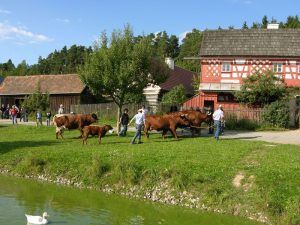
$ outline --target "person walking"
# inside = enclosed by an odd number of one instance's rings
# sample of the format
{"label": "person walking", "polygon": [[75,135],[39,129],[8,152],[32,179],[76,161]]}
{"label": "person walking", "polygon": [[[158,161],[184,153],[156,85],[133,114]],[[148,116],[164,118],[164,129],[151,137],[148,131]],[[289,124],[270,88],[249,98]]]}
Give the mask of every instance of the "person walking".
{"label": "person walking", "polygon": [[123,113],[120,118],[119,122],[121,125],[121,130],[118,135],[121,136],[126,136],[128,126],[129,120],[128,110],[129,109],[125,108]]}
{"label": "person walking", "polygon": [[41,125],[42,127],[42,113],[38,110],[36,113],[36,122],[37,126]]}
{"label": "person walking", "polygon": [[221,130],[221,124],[224,120],[224,116],[223,107],[222,105],[219,105],[218,110],[217,110],[213,113],[213,117],[215,129],[215,134],[214,136],[217,141],[219,140],[219,138]]}
{"label": "person walking", "polygon": [[12,124],[17,124],[17,115],[18,111],[15,105],[13,105],[9,112],[12,120]]}
{"label": "person walking", "polygon": [[142,109],[139,109],[137,114],[131,119],[128,125],[130,125],[134,119],[135,121],[136,133],[131,142],[131,144],[135,144],[135,141],[137,137],[138,139],[138,144],[141,144],[142,143],[141,138],[141,131],[143,126],[145,122],[145,116]]}
{"label": "person walking", "polygon": [[4,104],[2,104],[1,107],[0,111],[1,109],[1,119],[5,119],[5,114],[6,108]]}
{"label": "person walking", "polygon": [[48,111],[46,114],[46,125],[49,126],[50,126],[51,116],[51,111]]}

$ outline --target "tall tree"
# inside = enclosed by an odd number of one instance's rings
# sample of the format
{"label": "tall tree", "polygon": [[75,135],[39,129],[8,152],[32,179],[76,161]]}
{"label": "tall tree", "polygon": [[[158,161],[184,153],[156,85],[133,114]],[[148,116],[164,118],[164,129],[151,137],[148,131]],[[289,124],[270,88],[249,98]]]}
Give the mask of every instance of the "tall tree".
{"label": "tall tree", "polygon": [[182,45],[180,47],[180,52],[178,57],[176,61],[176,64],[188,70],[198,73],[200,72],[200,63],[198,59],[192,60],[187,60],[183,58],[188,57],[199,57],[199,53],[201,45],[202,37],[202,33],[200,30],[194,29],[193,28],[192,32],[187,33],[185,37],[182,41]]}
{"label": "tall tree", "polygon": [[261,28],[267,28],[267,26],[269,22],[267,16],[265,15],[262,19],[262,23]]}
{"label": "tall tree", "polygon": [[123,31],[119,30],[116,30],[112,33],[109,46],[107,45],[105,40],[107,40],[105,33],[102,34],[101,42],[95,46],[94,52],[88,56],[85,63],[79,71],[79,73],[84,83],[87,84],[93,93],[97,95],[109,95],[118,106],[118,118],[122,110],[123,105],[134,101],[134,96],[141,95],[148,83],[156,83],[165,80],[168,74],[169,70],[167,66],[164,62],[153,59],[151,52],[151,46],[148,38],[141,38],[136,42],[131,28],[128,24]]}

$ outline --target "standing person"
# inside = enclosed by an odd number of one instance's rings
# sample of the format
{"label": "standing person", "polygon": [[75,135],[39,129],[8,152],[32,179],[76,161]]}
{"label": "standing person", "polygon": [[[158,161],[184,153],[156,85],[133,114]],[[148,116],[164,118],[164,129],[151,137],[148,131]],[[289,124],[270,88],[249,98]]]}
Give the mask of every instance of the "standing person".
{"label": "standing person", "polygon": [[10,115],[12,120],[12,124],[17,124],[17,114],[18,112],[15,105],[14,104],[10,110],[9,109],[9,113]]}
{"label": "standing person", "polygon": [[64,114],[64,109],[63,104],[60,104],[60,106],[58,110],[58,114]]}
{"label": "standing person", "polygon": [[121,125],[121,130],[118,135],[121,136],[126,136],[128,126],[129,120],[128,110],[129,109],[125,108],[122,115],[121,116],[119,122]]}
{"label": "standing person", "polygon": [[218,142],[221,130],[221,124],[223,120],[224,122],[224,113],[222,109],[223,109],[223,106],[221,105],[219,105],[218,110],[216,110],[213,114],[214,125],[216,129],[215,132],[215,138]]}
{"label": "standing person", "polygon": [[6,108],[4,104],[2,104],[1,107],[0,111],[1,109],[1,119],[4,119],[5,118],[5,114]]}
{"label": "standing person", "polygon": [[41,125],[42,127],[42,113],[38,110],[36,113],[36,122],[37,126]]}
{"label": "standing person", "polygon": [[50,126],[51,116],[51,111],[48,111],[46,114],[46,125],[49,126]]}
{"label": "standing person", "polygon": [[131,119],[128,125],[130,125],[134,119],[135,121],[136,133],[131,142],[131,144],[135,144],[135,141],[137,137],[138,139],[138,144],[139,144],[143,143],[141,141],[141,130],[145,122],[145,116],[142,109],[139,109],[137,114]]}
{"label": "standing person", "polygon": [[[214,133],[214,129],[213,125],[214,125],[212,120],[210,120],[208,126],[209,124],[209,130],[208,134],[213,134]],[[209,106],[207,111],[207,115],[211,117],[212,117],[213,111],[211,106]]]}
{"label": "standing person", "polygon": [[26,122],[26,112],[25,108],[21,107],[20,112],[20,120],[19,121],[21,122],[23,118],[23,122]]}

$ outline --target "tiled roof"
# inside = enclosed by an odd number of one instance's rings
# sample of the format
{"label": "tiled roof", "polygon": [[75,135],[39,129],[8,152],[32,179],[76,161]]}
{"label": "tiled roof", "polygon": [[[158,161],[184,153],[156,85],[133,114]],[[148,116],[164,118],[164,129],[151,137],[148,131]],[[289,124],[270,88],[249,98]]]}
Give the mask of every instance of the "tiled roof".
{"label": "tiled roof", "polygon": [[242,30],[218,30],[204,31],[203,36],[200,52],[200,57],[207,56],[268,56],[291,57],[300,57],[300,29],[244,29]]}
{"label": "tiled roof", "polygon": [[194,75],[197,75],[192,72],[179,67],[175,66],[173,71],[172,69],[169,78],[163,83],[159,85],[161,88],[161,89],[169,91],[174,87],[181,84],[185,87],[186,93],[187,94],[192,95],[194,94],[194,90],[192,84],[192,80]]}
{"label": "tiled roof", "polygon": [[79,75],[73,74],[66,74],[62,75],[43,75],[21,76],[9,76],[5,78],[0,87],[0,95],[24,95],[31,94],[37,90],[38,85],[40,85],[41,91],[43,93],[47,92],[50,94],[80,94],[84,90],[85,86],[80,79]]}

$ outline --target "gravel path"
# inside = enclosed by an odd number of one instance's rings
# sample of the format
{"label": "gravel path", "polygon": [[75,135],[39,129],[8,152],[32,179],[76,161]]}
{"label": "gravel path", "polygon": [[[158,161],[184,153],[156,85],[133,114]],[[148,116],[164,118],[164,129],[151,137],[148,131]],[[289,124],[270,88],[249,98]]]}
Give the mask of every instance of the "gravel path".
{"label": "gravel path", "polygon": [[[220,139],[231,139],[252,140],[258,140],[275,143],[288,144],[293,144],[300,145],[300,129],[297,130],[282,131],[278,131],[250,132],[244,131],[226,131],[225,129],[224,135],[221,136]],[[36,125],[36,123],[31,121],[26,123],[17,121],[19,124],[26,125]],[[205,129],[201,130],[201,136],[210,136],[207,131],[208,130]],[[0,125],[3,124],[11,124],[11,120],[1,120],[0,118]],[[129,131],[133,131],[136,129],[130,127]],[[180,136],[180,132],[179,130],[179,134]]]}

